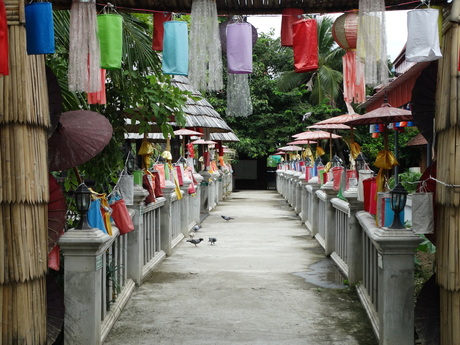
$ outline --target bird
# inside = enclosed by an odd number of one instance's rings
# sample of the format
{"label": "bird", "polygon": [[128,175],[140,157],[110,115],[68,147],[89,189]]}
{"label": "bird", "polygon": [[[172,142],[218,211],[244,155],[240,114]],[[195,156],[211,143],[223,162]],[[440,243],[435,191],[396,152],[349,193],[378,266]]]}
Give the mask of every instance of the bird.
{"label": "bird", "polygon": [[191,231],[189,233],[189,237],[192,239],[195,235],[195,233]]}
{"label": "bird", "polygon": [[195,231],[195,232],[201,229],[203,227],[200,225],[196,225],[193,227],[193,231]]}
{"label": "bird", "polygon": [[216,238],[212,237],[210,237],[208,241],[209,242],[211,242],[211,245],[214,245],[217,240]]}
{"label": "bird", "polygon": [[196,239],[189,239],[185,241],[188,242],[192,243],[196,246],[198,246],[196,245],[203,241],[203,238],[199,238],[198,240]]}
{"label": "bird", "polygon": [[233,217],[230,217],[222,215],[221,217],[225,220],[228,221],[234,219]]}

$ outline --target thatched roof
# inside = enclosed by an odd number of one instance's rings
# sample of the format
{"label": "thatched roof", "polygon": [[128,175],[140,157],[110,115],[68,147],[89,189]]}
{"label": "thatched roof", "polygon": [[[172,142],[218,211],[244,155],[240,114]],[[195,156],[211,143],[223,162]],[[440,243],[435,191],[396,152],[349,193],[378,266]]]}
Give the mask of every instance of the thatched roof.
{"label": "thatched roof", "polygon": [[[243,1],[239,0],[216,0],[218,13],[222,15],[243,14],[280,14],[284,8],[299,8],[304,9],[306,13],[326,13],[350,11],[359,8],[359,0],[247,0]],[[148,11],[161,11],[190,14],[191,10],[192,0],[119,0],[113,3],[121,10],[137,12]],[[417,5],[410,1],[392,0],[385,0],[388,10],[392,10],[413,9]],[[71,4],[71,0],[51,0],[55,9],[64,8],[69,9]],[[431,5],[445,5],[447,0],[431,0]]]}

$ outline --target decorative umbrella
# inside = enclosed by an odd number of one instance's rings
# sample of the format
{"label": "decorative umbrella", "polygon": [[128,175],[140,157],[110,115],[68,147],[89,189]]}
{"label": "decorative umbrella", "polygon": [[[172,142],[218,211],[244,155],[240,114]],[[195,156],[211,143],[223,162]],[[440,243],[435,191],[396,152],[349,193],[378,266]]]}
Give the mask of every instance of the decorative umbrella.
{"label": "decorative umbrella", "polygon": [[46,69],[46,74],[48,93],[48,100],[50,116],[50,121],[51,125],[48,131],[48,137],[50,137],[58,125],[59,120],[62,112],[62,104],[63,100],[60,86],[57,78],[49,67],[45,65]]}
{"label": "decorative umbrella", "polygon": [[49,174],[49,188],[48,217],[48,254],[57,244],[58,240],[63,233],[66,221],[66,217],[67,207],[64,194],[60,186],[56,180],[53,175]]}
{"label": "decorative umbrella", "polygon": [[307,131],[293,135],[292,137],[296,138],[298,140],[313,140],[330,139],[328,138],[336,139],[341,138],[341,136],[335,134],[320,130],[316,130],[318,131]]}
{"label": "decorative umbrella", "polygon": [[198,139],[191,142],[191,143],[195,145],[196,144],[201,144],[206,145],[217,144],[217,142],[215,141],[200,139]]}
{"label": "decorative umbrella", "polygon": [[47,345],[51,345],[55,343],[58,337],[61,332],[64,321],[65,308],[64,303],[64,295],[62,290],[56,282],[54,277],[49,274],[46,276],[47,308],[47,324],[46,329],[47,341]]}
{"label": "decorative umbrella", "polygon": [[362,115],[356,114],[343,114],[345,115],[341,115],[329,118],[328,119],[317,122],[316,125],[333,124],[343,124],[349,121],[354,120],[360,117]]}
{"label": "decorative umbrella", "polygon": [[327,124],[320,124],[319,123],[306,127],[309,129],[329,129],[333,130],[336,129],[345,130],[349,130],[353,128],[349,126],[344,124],[335,124],[331,123]]}
{"label": "decorative umbrella", "polygon": [[287,143],[287,145],[305,145],[316,144],[317,142],[313,140],[298,140],[294,141]]}
{"label": "decorative umbrella", "polygon": [[299,151],[303,149],[303,148],[298,146],[290,145],[291,146],[286,146],[278,148],[277,150],[285,151],[287,152],[292,151],[290,152],[295,151]]}
{"label": "decorative umbrella", "polygon": [[58,126],[48,141],[48,163],[50,171],[63,170],[74,168],[96,156],[109,142],[112,136],[112,126],[106,117],[95,112],[83,110],[64,112],[60,118]]}
{"label": "decorative umbrella", "polygon": [[176,130],[173,132],[175,135],[188,136],[201,136],[204,134],[197,131],[194,131],[189,129],[183,128]]}

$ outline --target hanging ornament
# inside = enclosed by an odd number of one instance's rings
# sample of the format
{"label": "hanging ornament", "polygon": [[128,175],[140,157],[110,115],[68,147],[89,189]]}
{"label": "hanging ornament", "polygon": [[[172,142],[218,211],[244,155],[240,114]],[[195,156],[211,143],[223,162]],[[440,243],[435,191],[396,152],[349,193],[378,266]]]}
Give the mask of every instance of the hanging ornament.
{"label": "hanging ornament", "polygon": [[152,49],[157,51],[161,51],[163,50],[164,28],[164,23],[171,20],[173,18],[172,17],[171,13],[161,12],[155,12],[153,15],[153,30]]}
{"label": "hanging ornament", "polygon": [[363,72],[365,76],[365,81],[368,85],[375,86],[383,83],[386,85],[388,81],[387,44],[385,26],[385,0],[359,0],[359,7],[358,31],[357,50],[357,57],[364,65],[364,71],[358,71],[357,78],[357,83],[362,77]]}
{"label": "hanging ornament", "polygon": [[332,27],[332,32],[335,42],[342,48],[346,50],[346,53],[343,57],[343,89],[344,99],[350,113],[354,113],[351,103],[362,103],[366,100],[365,97],[366,93],[365,86],[364,75],[360,72],[360,81],[357,80],[357,69],[356,65],[362,63],[356,59],[356,52],[358,29],[358,15],[354,12],[348,12],[338,17],[335,21]]}
{"label": "hanging ornament", "polygon": [[318,50],[317,27],[317,23],[315,19],[305,19],[295,22],[292,27],[293,31],[293,44],[294,62],[295,72],[300,73],[314,71],[318,69]]}
{"label": "hanging ornament", "polygon": [[245,74],[252,73],[252,25],[248,23],[240,22],[227,25],[227,29],[226,36],[227,46],[226,50],[227,54],[227,65],[228,73]]}
{"label": "hanging ornament", "polygon": [[72,3],[70,17],[69,42],[69,60],[68,75],[69,91],[94,92],[100,91],[101,87],[100,74],[100,54],[99,41],[97,37],[97,16],[95,0],[83,1],[73,0]]}
{"label": "hanging ornament", "polygon": [[106,70],[104,69],[100,69],[101,77],[101,90],[97,92],[89,93],[87,93],[88,103],[89,104],[106,104],[106,90],[105,86],[106,74]]}
{"label": "hanging ornament", "polygon": [[[98,33],[100,48],[100,67],[104,69],[120,69],[122,61],[123,37],[123,17],[116,12],[113,5],[106,5],[103,10],[103,14],[97,15],[98,29]],[[112,11],[112,13],[108,12]]]}
{"label": "hanging ornament", "polygon": [[227,116],[246,117],[252,114],[253,110],[248,79],[248,74],[239,74],[229,73],[227,83],[227,107],[226,114]]}
{"label": "hanging ornament", "polygon": [[27,52],[29,55],[38,54],[53,54],[55,51],[54,30],[54,26],[52,10],[52,4],[48,2],[31,2],[25,6],[26,29],[27,47]]}
{"label": "hanging ornament", "polygon": [[432,61],[440,59],[443,56],[440,49],[438,24],[439,10],[430,8],[426,9],[418,9],[410,11],[407,14],[408,35],[406,47],[406,61],[413,62]]}
{"label": "hanging ornament", "polygon": [[219,36],[218,23],[216,1],[210,0],[194,0],[192,4],[191,13],[190,44],[190,52],[189,56],[190,62],[189,79],[192,87],[201,91],[217,91],[223,89],[221,45]]}
{"label": "hanging ornament", "polygon": [[296,22],[300,20],[305,11],[301,9],[291,8],[285,8],[282,11],[281,32],[280,30],[281,38],[281,46],[286,46],[293,47],[293,38],[292,25]]}
{"label": "hanging ornament", "polygon": [[4,0],[0,0],[0,75],[9,75],[8,60],[8,30],[6,14],[6,10]]}
{"label": "hanging ornament", "polygon": [[189,71],[189,62],[188,58],[189,46],[187,23],[180,21],[168,21],[164,23],[163,59],[162,62],[162,69],[164,74],[179,75],[188,75]]}

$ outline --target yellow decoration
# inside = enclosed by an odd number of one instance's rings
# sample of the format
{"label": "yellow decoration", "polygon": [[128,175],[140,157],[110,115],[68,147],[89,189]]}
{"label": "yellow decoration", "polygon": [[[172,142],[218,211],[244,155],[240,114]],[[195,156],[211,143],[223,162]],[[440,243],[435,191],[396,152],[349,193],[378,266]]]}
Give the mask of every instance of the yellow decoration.
{"label": "yellow decoration", "polygon": [[164,159],[168,161],[172,161],[172,156],[170,152],[168,151],[164,151],[161,155]]}
{"label": "yellow decoration", "polygon": [[325,173],[328,173],[330,170],[332,166],[332,163],[330,162],[328,162],[325,167],[324,169]]}
{"label": "yellow decoration", "polygon": [[384,191],[384,182],[385,178],[384,174],[385,170],[390,170],[395,166],[399,164],[391,151],[385,150],[381,150],[377,155],[374,165],[380,169],[377,176],[376,180],[377,186],[377,192]]}
{"label": "yellow decoration", "polygon": [[350,151],[353,158],[354,159],[356,159],[361,151],[361,148],[359,144],[355,142],[351,142],[353,143],[350,143]]}
{"label": "yellow decoration", "polygon": [[144,139],[138,152],[138,155],[151,155],[154,153],[154,149],[153,144]]}
{"label": "yellow decoration", "polygon": [[325,154],[325,151],[319,146],[317,146],[316,151],[316,155],[317,157],[321,156]]}

